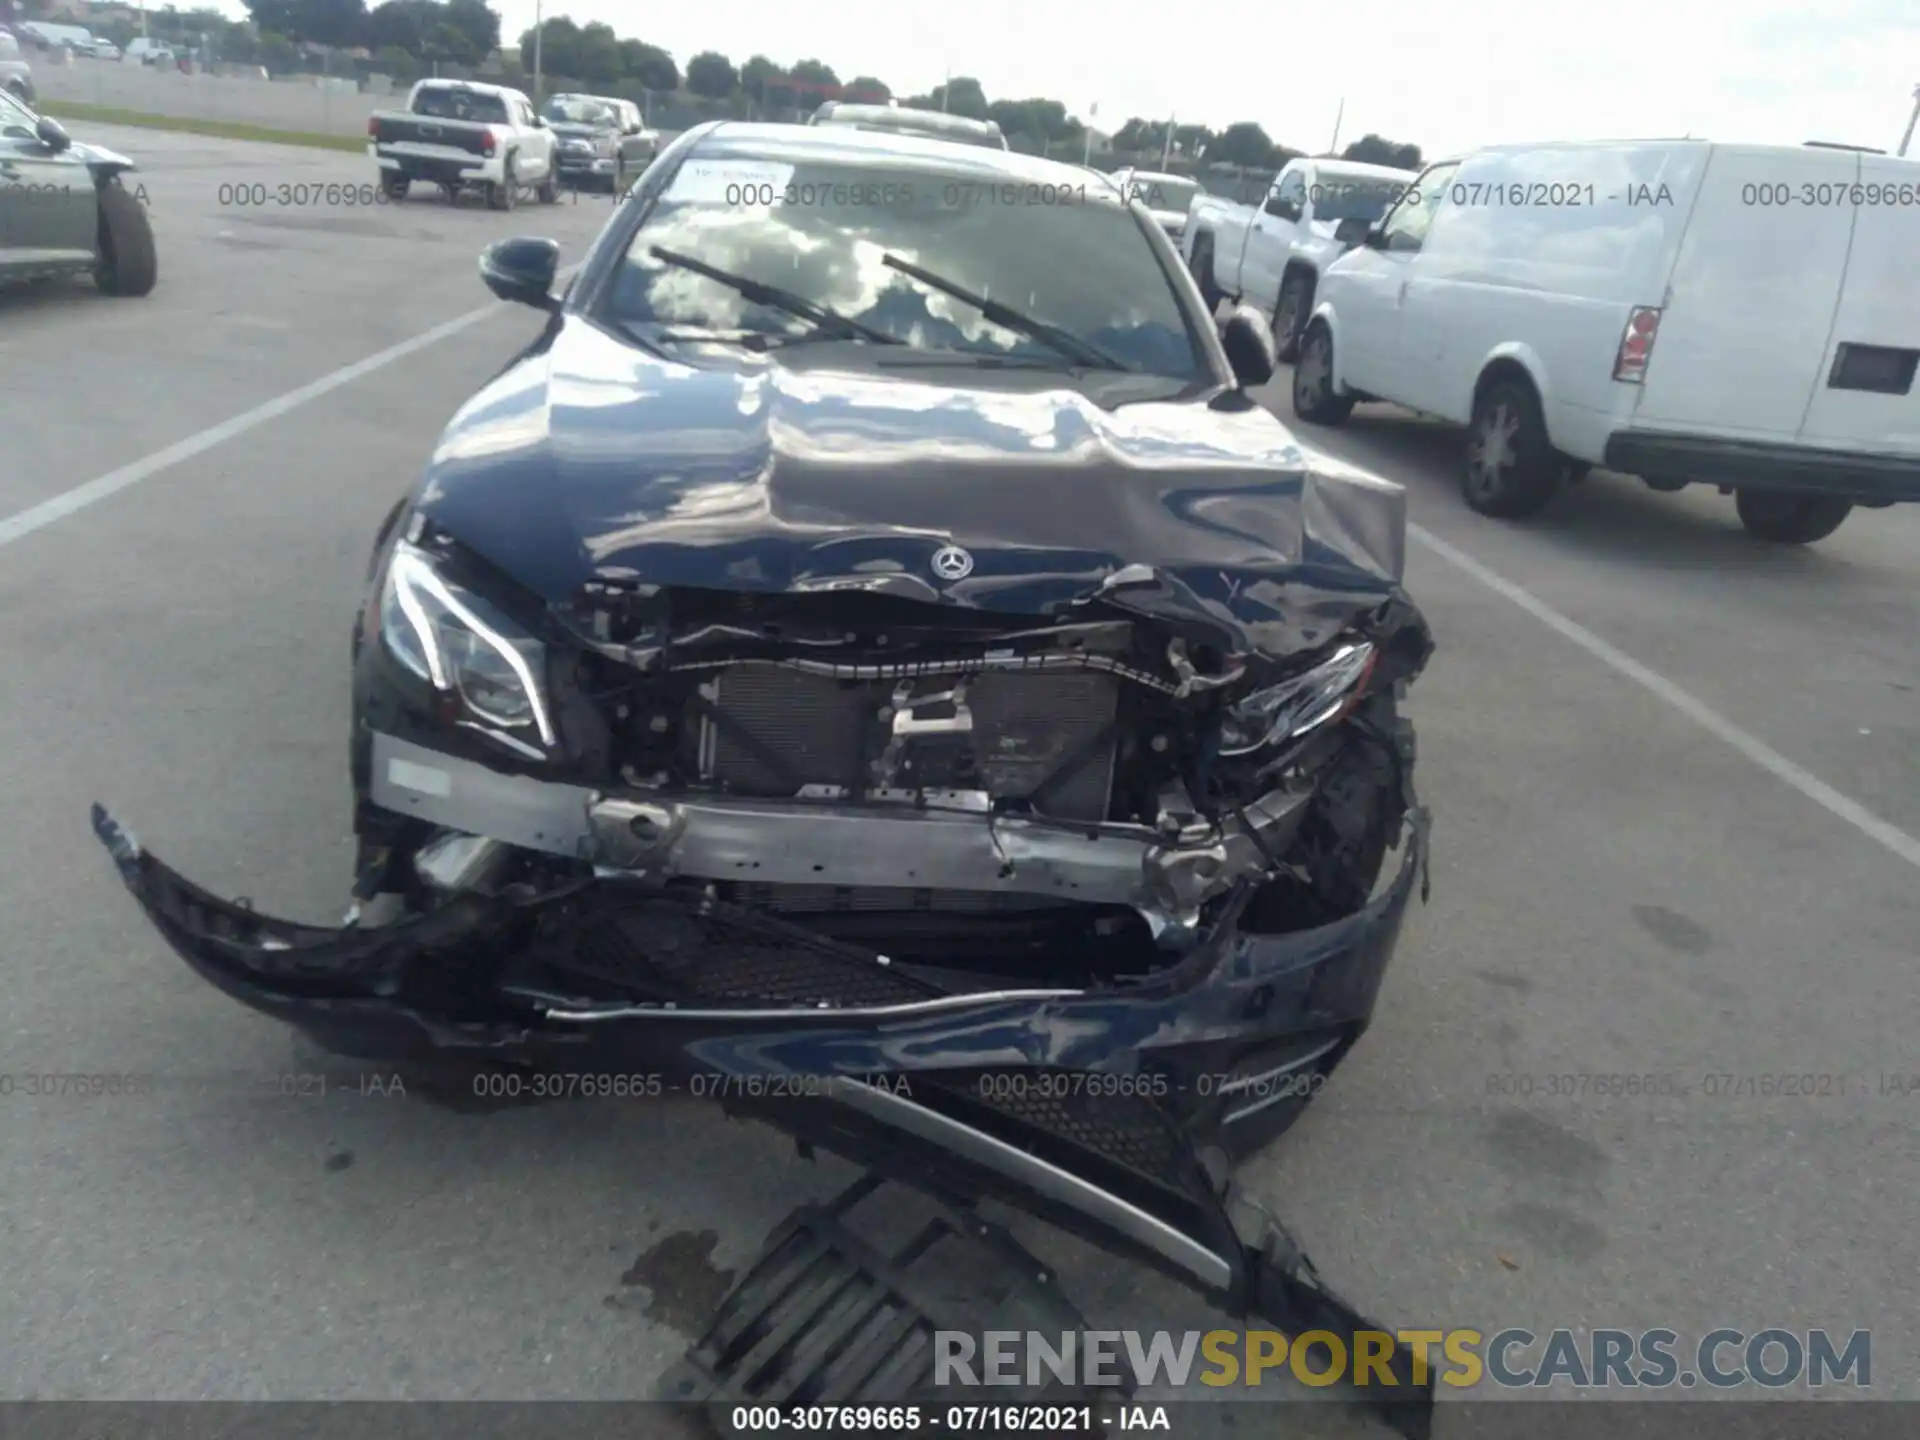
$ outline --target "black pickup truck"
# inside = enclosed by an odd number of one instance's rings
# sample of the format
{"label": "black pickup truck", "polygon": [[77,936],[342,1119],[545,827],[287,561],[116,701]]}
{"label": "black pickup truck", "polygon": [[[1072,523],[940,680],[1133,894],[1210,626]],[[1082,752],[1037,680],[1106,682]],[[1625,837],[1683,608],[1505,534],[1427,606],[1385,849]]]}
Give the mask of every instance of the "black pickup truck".
{"label": "black pickup truck", "polygon": [[405,200],[416,180],[439,185],[452,198],[468,186],[483,189],[490,209],[513,209],[522,187],[533,186],[542,202],[554,203],[559,197],[555,135],[522,92],[497,86],[448,80],[424,80],[413,86],[405,111],[376,111],[368,119],[369,153],[380,167],[382,188],[390,200]]}

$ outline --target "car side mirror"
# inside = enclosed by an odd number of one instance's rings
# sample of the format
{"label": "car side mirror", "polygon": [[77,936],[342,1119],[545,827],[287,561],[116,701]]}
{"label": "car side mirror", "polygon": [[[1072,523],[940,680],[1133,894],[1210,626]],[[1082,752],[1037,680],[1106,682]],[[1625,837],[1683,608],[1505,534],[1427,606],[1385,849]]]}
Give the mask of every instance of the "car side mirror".
{"label": "car side mirror", "polygon": [[72,143],[70,137],[56,119],[42,115],[37,120],[35,133],[38,140],[47,147],[50,152],[58,154],[69,149]]}
{"label": "car side mirror", "polygon": [[548,128],[548,122],[543,116],[535,115],[532,121],[534,128]]}
{"label": "car side mirror", "polygon": [[1383,251],[1388,249],[1387,236],[1384,228],[1370,228],[1362,238],[1360,243],[1363,247]]}
{"label": "car side mirror", "polygon": [[1268,200],[1264,208],[1270,215],[1290,221],[1298,221],[1302,212],[1300,206],[1294,202],[1273,197]]}
{"label": "car side mirror", "polygon": [[1364,243],[1372,228],[1371,222],[1361,218],[1355,217],[1341,220],[1337,224],[1334,231],[1334,237],[1337,242],[1347,245],[1355,245]]}
{"label": "car side mirror", "polygon": [[495,242],[482,253],[479,268],[484,284],[500,299],[529,305],[550,312],[558,310],[561,302],[552,292],[558,268],[560,248],[555,240],[533,237],[516,237]]}
{"label": "car side mirror", "polygon": [[1278,356],[1272,331],[1266,317],[1249,306],[1237,304],[1221,328],[1221,342],[1234,374],[1243,389],[1264,384],[1272,378],[1278,366]]}

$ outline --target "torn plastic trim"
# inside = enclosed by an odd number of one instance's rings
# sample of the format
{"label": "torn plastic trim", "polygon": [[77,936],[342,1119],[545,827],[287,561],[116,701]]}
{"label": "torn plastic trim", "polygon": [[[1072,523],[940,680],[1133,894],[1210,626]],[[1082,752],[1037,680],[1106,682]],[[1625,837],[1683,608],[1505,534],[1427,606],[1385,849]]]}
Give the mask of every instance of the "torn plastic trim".
{"label": "torn plastic trim", "polygon": [[1053,1163],[901,1095],[850,1078],[832,1089],[834,1100],[893,1128],[907,1130],[961,1158],[1011,1174],[1029,1189],[1090,1216],[1186,1273],[1192,1280],[1209,1289],[1225,1289],[1233,1281],[1233,1269],[1226,1258],[1160,1218]]}
{"label": "torn plastic trim", "polygon": [[[903,1027],[940,1038],[938,1064],[1049,1064],[1088,1069],[1114,1068],[1104,1053],[1122,1016],[1129,1036],[1159,1036],[1168,1043],[1205,1040],[1248,1023],[1247,1004],[1270,1008],[1272,987],[1363,957],[1367,976],[1342,1000],[1313,978],[1309,995],[1316,1013],[1341,1004],[1363,1018],[1392,950],[1416,879],[1425,869],[1426,826],[1409,825],[1396,876],[1361,911],[1313,930],[1271,935],[1237,933],[1237,902],[1197,949],[1149,981],[1089,990],[992,990],[959,994],[928,983],[924,1001],[855,1005],[815,1002],[732,1007],[659,1001],[597,1005],[488,980],[479,997],[469,991],[450,1006],[447,975],[474,975],[480,965],[526,951],[531,942],[522,923],[604,885],[639,885],[631,877],[588,881],[540,896],[511,899],[470,893],[441,909],[374,929],[315,927],[258,916],[247,902],[222,901],[143,851],[130,834],[96,804],[93,827],[114,858],[122,879],[170,946],[210,983],[251,1007],[297,1025],[353,1019],[430,1034],[435,1044],[458,1049],[512,1044],[531,1050],[550,1038],[571,1046],[592,1030],[618,1037],[665,1025],[664,1043],[700,1045],[708,1068],[738,1068],[710,1043],[777,1021],[773,1034],[802,1043],[815,1032],[836,1036],[836,1073],[875,1074],[899,1067],[892,1040]],[[1015,1056],[969,1044],[954,1048],[957,1039],[1013,1020],[1041,1049]],[[859,984],[859,965],[890,966],[884,956],[832,945],[849,985]],[[769,1073],[818,1064],[818,1057],[769,1054],[756,1064]],[[433,982],[423,994],[407,982],[423,977]],[[865,1036],[846,1027],[857,1022],[875,1027]],[[444,1007],[447,1014],[426,1014],[421,1005]],[[1138,1061],[1134,1040],[1122,1045]]]}
{"label": "torn plastic trim", "polygon": [[[1176,1224],[1020,1147],[1007,1144],[945,1113],[875,1087],[832,1086],[820,1101],[727,1099],[726,1109],[766,1121],[794,1136],[806,1156],[815,1145],[894,1181],[950,1203],[971,1206],[986,1198],[1013,1205],[1117,1255],[1144,1263],[1198,1291],[1236,1320],[1265,1323],[1295,1340],[1313,1331],[1329,1332],[1356,1354],[1360,1334],[1399,1334],[1406,1329],[1373,1319],[1329,1285],[1290,1230],[1263,1207],[1229,1188],[1194,1202],[1186,1224]],[[1431,1440],[1437,1371],[1401,1342],[1384,1360],[1395,1384],[1359,1390],[1359,1397],[1407,1440]]]}

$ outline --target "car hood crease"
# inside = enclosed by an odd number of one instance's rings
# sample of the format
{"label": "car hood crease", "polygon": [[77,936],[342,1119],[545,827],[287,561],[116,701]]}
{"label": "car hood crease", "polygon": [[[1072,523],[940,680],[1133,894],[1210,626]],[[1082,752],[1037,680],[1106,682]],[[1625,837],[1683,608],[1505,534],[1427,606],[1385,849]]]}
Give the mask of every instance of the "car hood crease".
{"label": "car hood crease", "polygon": [[[995,613],[1052,617],[1103,592],[1126,608],[1211,623],[1237,648],[1281,654],[1321,644],[1398,591],[1404,557],[1404,490],[1300,447],[1260,410],[1154,398],[1104,406],[1067,375],[892,367],[863,355],[831,366],[815,351],[795,362],[712,347],[690,349],[688,361],[654,355],[570,316],[460,410],[440,440],[417,497],[424,516],[550,603],[570,602],[591,581],[772,593],[865,589]],[[944,580],[932,568],[933,555],[951,545],[966,551],[970,573]]]}

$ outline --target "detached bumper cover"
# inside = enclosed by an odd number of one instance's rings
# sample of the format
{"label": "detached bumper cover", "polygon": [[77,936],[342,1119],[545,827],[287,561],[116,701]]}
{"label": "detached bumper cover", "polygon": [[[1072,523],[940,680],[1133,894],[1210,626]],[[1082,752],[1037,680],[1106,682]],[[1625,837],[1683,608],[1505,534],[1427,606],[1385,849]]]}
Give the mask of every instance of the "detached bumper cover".
{"label": "detached bumper cover", "polygon": [[1920,455],[1827,449],[1808,446],[1730,440],[1709,436],[1629,428],[1609,436],[1603,458],[1607,469],[1651,479],[1681,479],[1736,488],[1811,494],[1871,503],[1920,502]]}
{"label": "detached bumper cover", "polygon": [[[1218,1151],[1238,1112],[1264,1108],[1263,1082],[1329,1069],[1366,1023],[1427,853],[1425,812],[1415,812],[1394,877],[1361,912],[1318,929],[1271,936],[1240,932],[1231,915],[1174,967],[1143,980],[1101,989],[964,992],[755,911],[672,898],[633,882],[605,879],[526,903],[467,894],[432,914],[378,929],[312,927],[270,918],[201,890],[153,857],[99,805],[92,822],[126,884],[168,944],[203,978],[248,1006],[301,1028],[338,1051],[387,1060],[461,1057],[476,1064],[616,1075],[707,1076],[703,1093],[889,1177],[930,1191],[1009,1202],[1188,1282],[1231,1312],[1293,1332],[1385,1330],[1330,1293],[1280,1224],[1234,1195]],[[570,968],[618,969],[623,986],[660,997],[636,1004],[571,1001],[514,983],[530,961],[563,953]],[[1401,1384],[1375,1394],[1405,1435],[1424,1434],[1432,1383],[1416,1386],[1411,1352],[1394,1358]],[[805,1077],[807,1084],[756,1085],[769,1077]]]}

